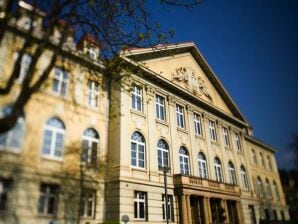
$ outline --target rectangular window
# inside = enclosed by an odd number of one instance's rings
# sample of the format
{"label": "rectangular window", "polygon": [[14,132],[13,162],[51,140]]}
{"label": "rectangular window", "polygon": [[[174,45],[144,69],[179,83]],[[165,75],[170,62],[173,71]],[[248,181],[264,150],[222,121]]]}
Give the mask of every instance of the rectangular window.
{"label": "rectangular window", "polygon": [[264,158],[262,153],[260,153],[260,160],[263,167],[265,168],[265,163]]}
{"label": "rectangular window", "polygon": [[69,82],[69,77],[68,72],[60,68],[56,67],[55,68],[55,72],[54,76],[53,81],[52,91],[57,94],[64,97],[65,96],[67,95]]}
{"label": "rectangular window", "polygon": [[271,160],[269,154],[267,157],[268,166],[270,170],[271,172],[272,170],[272,165]]}
{"label": "rectangular window", "polygon": [[82,195],[81,213],[81,217],[83,217],[94,218],[94,214],[96,202],[96,191],[88,189],[84,189]]}
{"label": "rectangular window", "polygon": [[97,82],[89,80],[88,83],[88,105],[92,107],[98,107],[99,93],[99,84]]}
{"label": "rectangular window", "polygon": [[235,133],[235,138],[236,146],[238,151],[241,151],[241,146],[240,137],[238,133]]}
{"label": "rectangular window", "polygon": [[195,134],[198,135],[202,136],[202,126],[201,119],[200,115],[195,113],[194,116],[194,122],[195,130]]}
{"label": "rectangular window", "polygon": [[[162,195],[162,208],[163,216],[163,220],[166,220],[166,216],[168,219],[168,220],[173,222],[174,221],[174,217],[173,200],[173,196],[171,195],[167,195],[168,199],[167,207],[166,209],[165,196],[166,195]],[[167,212],[166,210],[167,209]],[[167,216],[166,215],[167,213]]]}
{"label": "rectangular window", "polygon": [[[16,81],[22,83],[27,74],[28,70],[32,60],[32,56],[28,54],[24,53],[22,57],[21,62],[20,71],[17,77],[16,76]],[[16,61],[17,59],[18,58],[20,53],[18,52],[16,52],[15,56],[14,56]]]}
{"label": "rectangular window", "polygon": [[226,127],[223,127],[222,131],[223,129],[223,135],[224,145],[228,147],[230,146],[230,144],[228,130]]}
{"label": "rectangular window", "polygon": [[252,149],[252,159],[254,164],[257,164],[257,158],[256,153],[254,149]]}
{"label": "rectangular window", "polygon": [[177,126],[180,128],[185,128],[184,119],[184,110],[182,106],[178,105],[176,105],[176,109],[177,121]]}
{"label": "rectangular window", "polygon": [[134,216],[135,220],[146,220],[147,216],[147,204],[146,202],[147,198],[147,194],[144,192],[135,192],[134,199]]}
{"label": "rectangular window", "polygon": [[141,87],[134,85],[132,90],[132,109],[136,110],[141,112],[142,110],[142,91]]}
{"label": "rectangular window", "polygon": [[8,202],[9,202],[9,193],[11,189],[12,185],[12,180],[8,179],[2,179],[1,177],[0,182],[0,213],[6,210]]}
{"label": "rectangular window", "polygon": [[59,188],[57,185],[49,184],[42,183],[40,187],[40,193],[38,209],[38,213],[46,215],[53,215],[55,214],[57,209],[58,193]]}
{"label": "rectangular window", "polygon": [[165,121],[165,101],[164,97],[157,95],[156,96],[156,115],[157,119]]}
{"label": "rectangular window", "polygon": [[217,140],[216,130],[215,123],[214,121],[209,120],[209,128],[211,141],[216,142]]}

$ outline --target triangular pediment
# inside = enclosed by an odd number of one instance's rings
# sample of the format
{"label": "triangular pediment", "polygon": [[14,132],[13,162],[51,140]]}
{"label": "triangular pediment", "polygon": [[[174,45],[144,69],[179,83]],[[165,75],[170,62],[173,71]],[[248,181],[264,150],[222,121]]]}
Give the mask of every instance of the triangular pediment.
{"label": "triangular pediment", "polygon": [[202,101],[213,106],[219,110],[242,121],[247,122],[216,76],[193,43],[188,43],[186,44],[175,45],[166,48],[154,49],[144,48],[146,49],[135,49],[128,53],[125,57],[129,58],[139,63],[147,69],[170,82],[171,84],[183,89],[190,94]]}

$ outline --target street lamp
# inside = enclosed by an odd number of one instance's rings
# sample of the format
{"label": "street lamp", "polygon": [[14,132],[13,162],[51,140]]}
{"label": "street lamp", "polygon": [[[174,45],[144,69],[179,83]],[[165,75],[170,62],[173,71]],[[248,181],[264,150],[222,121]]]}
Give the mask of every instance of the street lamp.
{"label": "street lamp", "polygon": [[163,171],[164,178],[164,182],[165,198],[165,212],[166,222],[167,224],[169,223],[168,214],[169,213],[168,208],[168,201],[167,186],[167,174],[170,170],[170,167],[166,166],[161,166],[159,167],[161,171]]}

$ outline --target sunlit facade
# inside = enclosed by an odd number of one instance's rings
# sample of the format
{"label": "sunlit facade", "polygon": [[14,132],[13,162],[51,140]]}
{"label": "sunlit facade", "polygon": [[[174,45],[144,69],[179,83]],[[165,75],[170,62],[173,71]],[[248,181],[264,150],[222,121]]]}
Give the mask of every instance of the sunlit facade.
{"label": "sunlit facade", "polygon": [[[253,137],[250,126],[194,44],[185,43],[163,47],[136,49],[120,53],[123,62],[138,68],[136,73],[124,76],[120,83],[112,83],[111,89],[106,87],[105,67],[97,60],[100,47],[83,37],[74,54],[64,57],[60,56],[47,81],[38,92],[33,95],[13,128],[7,132],[0,135],[0,223],[34,223],[38,224],[73,223],[78,219],[85,224],[94,224],[110,221],[120,222],[129,219],[129,223],[165,223],[166,219],[171,223],[258,223],[262,220],[288,220],[289,216],[279,178],[274,149]],[[24,41],[23,37],[14,33],[14,29],[22,32],[26,32],[26,8],[22,8],[24,14],[10,24],[13,28],[5,34],[0,50],[0,86],[4,86],[12,70]],[[13,91],[0,98],[0,116],[4,117],[9,111],[19,92],[31,62],[36,46],[32,46],[24,55],[21,62],[21,70],[13,85]],[[34,74],[37,78],[46,66],[51,56],[51,51],[47,49],[39,60]],[[167,176],[167,201],[165,196],[163,167],[169,168]],[[70,36],[66,48],[76,47]],[[36,26],[34,35],[38,38],[41,27]]]}

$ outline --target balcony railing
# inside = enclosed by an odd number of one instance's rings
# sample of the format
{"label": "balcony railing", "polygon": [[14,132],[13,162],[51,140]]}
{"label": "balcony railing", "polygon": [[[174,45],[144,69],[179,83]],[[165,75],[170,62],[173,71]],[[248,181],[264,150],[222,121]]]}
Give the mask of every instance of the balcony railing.
{"label": "balcony railing", "polygon": [[206,189],[222,191],[225,192],[240,193],[240,191],[239,186],[234,185],[226,183],[214,181],[214,180],[205,179],[193,176],[184,175],[180,174],[175,174],[174,177],[174,184],[175,186],[186,187],[194,187]]}

